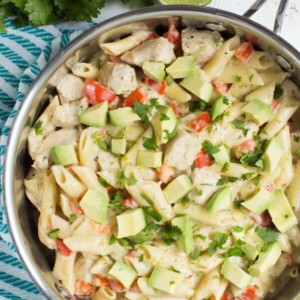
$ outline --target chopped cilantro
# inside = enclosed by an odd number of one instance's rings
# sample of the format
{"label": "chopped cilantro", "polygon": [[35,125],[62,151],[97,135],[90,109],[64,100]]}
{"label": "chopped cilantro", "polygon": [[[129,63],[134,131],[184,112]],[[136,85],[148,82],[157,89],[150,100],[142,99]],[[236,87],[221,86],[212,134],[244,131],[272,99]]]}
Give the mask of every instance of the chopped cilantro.
{"label": "chopped cilantro", "polygon": [[216,232],[213,239],[209,245],[208,250],[208,254],[211,256],[216,252],[218,248],[222,248],[223,245],[227,242],[228,238],[228,234],[223,233],[219,232]]}
{"label": "chopped cilantro", "polygon": [[298,157],[300,157],[300,148],[299,148],[295,150],[295,155]]}
{"label": "chopped cilantro", "polygon": [[34,128],[36,135],[43,135],[42,123],[41,119],[40,121],[36,122],[33,128]]}
{"label": "chopped cilantro", "polygon": [[238,226],[234,226],[232,229],[233,232],[242,232],[243,231],[243,227],[236,225]]}
{"label": "chopped cilantro", "polygon": [[241,83],[242,81],[242,77],[238,75],[235,75],[234,77],[234,81],[237,83]]}
{"label": "chopped cilantro", "polygon": [[103,149],[103,150],[107,151],[109,150],[109,146],[107,142],[103,140],[103,138],[100,134],[99,132],[95,132],[93,136],[95,144],[99,146],[99,148]]}
{"label": "chopped cilantro", "polygon": [[222,254],[221,253],[221,257],[225,258],[229,257],[234,256],[242,257],[244,254],[242,250],[239,246],[235,246],[231,248],[226,252]]}
{"label": "chopped cilantro", "polygon": [[255,180],[255,184],[254,182],[255,186],[258,186],[260,183],[261,179],[261,175],[258,175]]}
{"label": "chopped cilantro", "polygon": [[113,234],[112,234],[109,241],[109,245],[112,245],[116,243],[117,241],[117,239],[115,235]]}
{"label": "chopped cilantro", "polygon": [[127,178],[126,179],[126,180],[128,184],[129,185],[133,185],[137,183],[137,179],[133,177],[129,177]]}
{"label": "chopped cilantro", "polygon": [[193,251],[189,254],[189,259],[192,260],[197,260],[199,257],[201,253],[201,249],[200,248],[196,246]]}
{"label": "chopped cilantro", "polygon": [[194,237],[194,239],[197,239],[198,238],[204,241],[206,238],[206,237],[200,234],[196,234]]}
{"label": "chopped cilantro", "polygon": [[75,221],[77,218],[76,214],[71,214],[69,217],[71,221]]}
{"label": "chopped cilantro", "polygon": [[118,173],[119,185],[120,183],[121,188],[125,188],[124,187],[126,183],[129,185],[133,185],[137,183],[137,179],[132,177],[126,177],[123,171],[121,170],[119,170]]}
{"label": "chopped cilantro", "polygon": [[164,130],[165,135],[166,133],[166,138],[169,139],[171,139],[177,135],[177,129],[176,127],[173,131],[173,132],[170,133],[168,130]]}
{"label": "chopped cilantro", "polygon": [[212,144],[210,141],[206,140],[202,143],[203,150],[204,149],[206,153],[206,154],[211,155],[212,155],[219,152],[220,150],[218,146]]}
{"label": "chopped cilantro", "polygon": [[241,177],[243,181],[245,181],[251,179],[254,175],[254,173],[244,173],[244,175],[243,173]]}
{"label": "chopped cilantro", "polygon": [[[258,141],[256,150],[254,151],[252,151],[242,156],[240,160],[241,164],[245,165],[246,166],[256,166],[256,164],[260,159],[260,158],[264,151],[265,146],[267,142],[267,140],[262,140]],[[260,163],[257,164],[260,165]]]}
{"label": "chopped cilantro", "polygon": [[140,102],[136,101],[134,104],[134,106],[133,110],[141,119],[143,121],[146,123],[150,123],[149,116],[152,112],[154,108],[158,108],[159,107],[158,100],[157,98],[153,98],[151,99],[150,100],[150,105],[144,104]]}
{"label": "chopped cilantro", "polygon": [[241,207],[241,203],[242,203],[246,200],[240,199],[241,200],[235,199],[233,202],[235,208],[240,208]]}
{"label": "chopped cilantro", "polygon": [[273,97],[276,101],[277,100],[282,97],[283,93],[283,90],[278,84],[275,88]]}
{"label": "chopped cilantro", "polygon": [[144,260],[144,256],[142,255],[141,254],[138,258],[139,263],[140,262],[143,262]]}
{"label": "chopped cilantro", "polygon": [[161,112],[160,115],[160,119],[161,121],[170,120],[170,118],[165,114]]}
{"label": "chopped cilantro", "polygon": [[169,284],[171,285],[175,284],[175,281],[170,281]]}
{"label": "chopped cilantro", "polygon": [[153,218],[155,221],[160,222],[162,220],[162,216],[159,212],[155,211],[152,207],[148,206],[146,206],[142,207],[142,208],[145,214]]}
{"label": "chopped cilantro", "polygon": [[127,240],[134,244],[141,244],[145,242],[150,241],[155,239],[156,233],[160,226],[157,224],[153,223],[149,223],[141,232],[134,236],[127,237]]}
{"label": "chopped cilantro", "polygon": [[276,242],[278,238],[279,233],[276,231],[270,228],[266,227],[258,227],[260,226],[256,227],[255,231],[258,235],[260,237],[264,240],[268,242]]}
{"label": "chopped cilantro", "polygon": [[144,148],[152,150],[156,150],[157,149],[157,145],[155,141],[155,138],[151,137],[153,138],[144,138],[143,146]]}
{"label": "chopped cilantro", "polygon": [[123,208],[122,203],[122,197],[120,191],[117,191],[115,195],[114,194],[114,198],[110,201],[110,206],[113,208],[119,210],[117,209],[121,209]]}
{"label": "chopped cilantro", "polygon": [[229,105],[229,99],[228,98],[224,96],[223,99],[223,104],[228,105]]}
{"label": "chopped cilantro", "polygon": [[259,251],[262,252],[266,252],[267,251],[269,246],[269,242],[265,242],[261,244],[259,248]]}
{"label": "chopped cilantro", "polygon": [[167,245],[169,245],[175,241],[177,241],[180,237],[182,234],[182,233],[181,229],[177,226],[174,226],[170,223],[168,222],[163,225],[162,230],[161,234],[162,238]]}
{"label": "chopped cilantro", "polygon": [[207,111],[208,107],[209,109],[209,105],[206,101],[202,100],[199,100],[201,101],[189,101],[189,110],[190,112],[203,111]]}
{"label": "chopped cilantro", "polygon": [[225,173],[229,170],[230,166],[229,162],[226,162],[223,166],[221,170],[222,173]]}
{"label": "chopped cilantro", "polygon": [[299,142],[300,140],[300,136],[298,136],[294,135],[293,138],[293,139],[295,142]]}
{"label": "chopped cilantro", "polygon": [[252,82],[254,75],[252,73],[249,77],[249,82]]}
{"label": "chopped cilantro", "polygon": [[239,119],[235,119],[232,123],[233,126],[237,129],[238,129],[242,130],[244,135],[246,136],[249,130],[248,128],[245,128],[245,123],[244,121]]}
{"label": "chopped cilantro", "polygon": [[172,77],[168,75],[165,79],[165,81],[166,81],[168,86],[170,86],[173,82],[173,81]]}
{"label": "chopped cilantro", "polygon": [[239,238],[236,242],[237,245],[242,245],[246,244],[246,242],[240,239]]}
{"label": "chopped cilantro", "polygon": [[109,186],[108,182],[102,178],[100,177],[97,178],[99,183],[103,186],[105,187]]}
{"label": "chopped cilantro", "polygon": [[154,203],[152,199],[148,196],[146,194],[142,193],[141,196],[149,205],[153,205]]}
{"label": "chopped cilantro", "polygon": [[223,185],[229,182],[232,183],[236,182],[238,179],[237,177],[233,177],[221,176],[221,177],[218,181],[216,185],[219,186]]}
{"label": "chopped cilantro", "polygon": [[48,237],[52,239],[57,239],[58,237],[58,236],[60,229],[55,229],[53,230],[48,233]]}

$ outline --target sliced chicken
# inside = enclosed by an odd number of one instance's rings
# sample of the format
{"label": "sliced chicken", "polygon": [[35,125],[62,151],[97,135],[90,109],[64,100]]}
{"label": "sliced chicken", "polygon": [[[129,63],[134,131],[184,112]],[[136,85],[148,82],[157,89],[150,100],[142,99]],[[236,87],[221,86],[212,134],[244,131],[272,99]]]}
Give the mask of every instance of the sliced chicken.
{"label": "sliced chicken", "polygon": [[82,94],[84,86],[84,85],[83,81],[77,76],[70,74],[65,75],[63,78],[57,86],[57,90],[60,94],[62,97],[63,102],[66,103],[78,100],[82,98]]}

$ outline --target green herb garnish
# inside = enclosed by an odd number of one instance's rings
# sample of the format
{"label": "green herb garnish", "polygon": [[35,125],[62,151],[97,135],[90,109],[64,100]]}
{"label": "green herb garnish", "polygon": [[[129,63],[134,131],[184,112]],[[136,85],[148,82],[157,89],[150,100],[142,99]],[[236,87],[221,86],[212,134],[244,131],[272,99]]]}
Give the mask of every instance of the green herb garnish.
{"label": "green herb garnish", "polygon": [[208,250],[207,250],[209,255],[211,256],[216,252],[218,248],[222,248],[223,245],[227,242],[228,238],[228,234],[223,233],[219,232],[216,232],[213,239],[209,245]]}
{"label": "green herb garnish", "polygon": [[34,128],[36,135],[43,135],[42,122],[41,120],[36,123],[35,124],[33,128]]}
{"label": "green herb garnish", "polygon": [[283,90],[278,84],[275,88],[273,97],[276,101],[277,100],[282,97],[283,93]]}
{"label": "green herb garnish", "polygon": [[211,156],[214,154],[218,153],[220,150],[220,149],[217,145],[213,145],[210,141],[206,140],[202,143],[202,146],[205,151],[205,153]]}
{"label": "green herb garnish", "polygon": [[201,253],[201,249],[200,248],[196,246],[193,251],[189,254],[189,259],[192,260],[197,260],[199,257]]}
{"label": "green herb garnish", "polygon": [[272,243],[277,241],[279,234],[278,232],[270,228],[266,227],[256,227],[255,231],[258,235],[260,237],[264,240],[268,242],[272,242]]}
{"label": "green herb garnish", "polygon": [[167,245],[169,245],[178,240],[182,234],[182,233],[181,229],[177,226],[174,226],[170,223],[168,222],[163,225],[161,234],[162,238]]}
{"label": "green herb garnish", "polygon": [[155,141],[155,138],[151,137],[153,138],[144,138],[143,146],[144,148],[152,150],[156,150],[157,149],[157,145]]}
{"label": "green herb garnish", "polygon": [[53,230],[48,233],[48,237],[52,239],[57,239],[58,237],[58,236],[60,229],[55,229]]}

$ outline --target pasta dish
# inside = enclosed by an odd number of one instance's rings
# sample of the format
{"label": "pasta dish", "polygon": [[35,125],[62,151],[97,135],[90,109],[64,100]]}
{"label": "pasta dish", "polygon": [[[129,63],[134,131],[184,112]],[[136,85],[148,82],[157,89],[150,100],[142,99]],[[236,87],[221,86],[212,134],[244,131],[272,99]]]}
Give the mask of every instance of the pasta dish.
{"label": "pasta dish", "polygon": [[224,37],[218,32],[189,27],[182,30],[171,25],[163,32],[158,33],[145,28],[134,29],[130,35],[111,41],[99,41],[99,47],[91,52],[89,47],[78,51],[55,72],[48,83],[56,92],[30,130],[27,148],[33,162],[25,182],[27,197],[39,211],[38,232],[40,241],[57,254],[52,272],[72,295],[87,296],[94,300],[117,299],[144,300],[183,300],[188,299],[247,300],[262,299],[274,295],[292,277],[298,277],[300,232],[297,225],[300,202],[300,132],[292,129],[293,116],[299,107],[300,94],[289,73],[281,69],[272,56],[254,46],[255,38]]}

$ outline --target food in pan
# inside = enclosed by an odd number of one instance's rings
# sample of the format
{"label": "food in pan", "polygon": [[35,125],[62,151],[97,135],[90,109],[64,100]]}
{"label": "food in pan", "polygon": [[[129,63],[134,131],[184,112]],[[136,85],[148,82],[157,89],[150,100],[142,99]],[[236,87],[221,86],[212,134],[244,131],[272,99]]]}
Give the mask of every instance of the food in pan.
{"label": "food in pan", "polygon": [[100,40],[98,52],[81,60],[75,53],[52,77],[49,84],[56,88],[56,93],[29,133],[28,149],[33,162],[25,183],[27,196],[40,212],[38,231],[41,242],[57,252],[53,272],[70,293],[99,299],[263,299],[270,294],[274,294],[281,283],[297,274],[298,252],[300,240],[297,215],[300,204],[300,187],[298,183],[300,175],[300,133],[290,127],[299,105],[299,92],[296,86],[268,53],[255,48],[251,42],[235,36],[226,39],[216,32],[189,27],[179,30],[171,24],[164,34],[143,30],[136,31],[127,37],[105,43]]}

